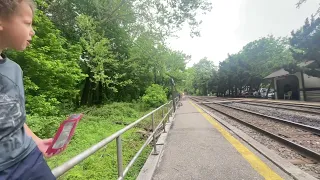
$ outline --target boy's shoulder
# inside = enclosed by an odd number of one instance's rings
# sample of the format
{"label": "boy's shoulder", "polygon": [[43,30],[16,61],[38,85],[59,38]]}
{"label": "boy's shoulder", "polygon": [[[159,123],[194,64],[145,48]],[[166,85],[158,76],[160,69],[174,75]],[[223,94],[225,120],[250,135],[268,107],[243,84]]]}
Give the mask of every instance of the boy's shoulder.
{"label": "boy's shoulder", "polygon": [[0,61],[0,69],[2,65],[3,68],[13,68],[17,69],[21,71],[21,69],[20,65],[15,62],[8,57],[3,54],[1,54],[1,55],[3,59],[1,60]]}

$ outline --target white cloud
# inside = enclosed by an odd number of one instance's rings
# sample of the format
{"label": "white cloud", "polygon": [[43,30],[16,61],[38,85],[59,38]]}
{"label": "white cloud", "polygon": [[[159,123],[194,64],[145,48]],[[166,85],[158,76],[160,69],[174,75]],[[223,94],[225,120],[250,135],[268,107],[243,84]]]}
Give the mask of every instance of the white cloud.
{"label": "white cloud", "polygon": [[299,0],[212,0],[213,8],[211,12],[206,15],[202,15],[197,17],[204,21],[201,27],[201,37],[190,38],[189,34],[189,30],[187,27],[178,33],[179,39],[172,38],[167,41],[172,49],[181,50],[187,54],[192,55],[192,60],[187,66],[191,66],[202,58],[207,57],[217,65],[226,58],[228,53],[236,53],[247,43],[269,34],[273,34],[276,36],[288,36],[292,30],[298,28],[303,25],[305,18],[309,16],[318,9],[318,0],[310,0],[299,9],[296,8],[295,3]]}

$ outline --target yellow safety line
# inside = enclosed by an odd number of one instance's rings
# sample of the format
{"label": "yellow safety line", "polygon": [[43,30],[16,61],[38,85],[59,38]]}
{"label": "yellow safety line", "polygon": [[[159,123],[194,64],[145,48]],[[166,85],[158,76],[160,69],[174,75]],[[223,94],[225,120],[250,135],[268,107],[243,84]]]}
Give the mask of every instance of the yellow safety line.
{"label": "yellow safety line", "polygon": [[270,168],[258,157],[242,144],[235,138],[229,133],[214,119],[209,115],[206,113],[196,105],[190,101],[189,101],[205,118],[208,121],[224,136],[224,138],[228,140],[235,148],[250,164],[257,172],[267,180],[283,180],[283,178],[282,178]]}

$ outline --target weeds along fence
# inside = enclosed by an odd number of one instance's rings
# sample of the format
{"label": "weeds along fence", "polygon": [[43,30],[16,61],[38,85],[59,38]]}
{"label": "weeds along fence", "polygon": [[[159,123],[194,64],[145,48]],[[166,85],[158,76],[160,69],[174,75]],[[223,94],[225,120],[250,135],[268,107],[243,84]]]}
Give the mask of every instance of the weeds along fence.
{"label": "weeds along fence", "polygon": [[[179,103],[179,99],[177,96],[174,100],[162,105],[156,109],[145,115],[139,119],[120,130],[84,151],[66,162],[60,166],[56,167],[52,171],[55,177],[59,177],[64,174],[75,166],[77,165],[87,158],[95,153],[99,150],[115,140],[116,142],[116,154],[117,160],[118,180],[122,180],[127,174],[130,169],[136,161],[144,149],[152,142],[153,150],[153,154],[157,154],[156,139],[159,132],[164,131],[165,133],[165,124],[169,121],[169,117],[173,115]],[[142,146],[130,161],[126,167],[123,167],[123,161],[122,136],[124,133],[140,124],[147,123],[149,122],[151,125],[151,132],[149,136]]]}

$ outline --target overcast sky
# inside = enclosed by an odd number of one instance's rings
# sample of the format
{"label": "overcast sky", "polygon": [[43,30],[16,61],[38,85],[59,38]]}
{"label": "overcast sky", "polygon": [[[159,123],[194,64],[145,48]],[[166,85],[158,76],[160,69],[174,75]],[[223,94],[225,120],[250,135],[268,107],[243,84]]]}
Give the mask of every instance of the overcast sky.
{"label": "overcast sky", "polygon": [[187,54],[192,56],[192,60],[188,65],[189,67],[196,63],[203,57],[207,57],[217,65],[226,58],[228,53],[236,53],[246,44],[259,38],[272,34],[276,36],[289,36],[291,31],[300,27],[304,24],[305,19],[315,12],[319,6],[319,0],[309,0],[299,9],[297,9],[295,4],[299,1],[297,0],[211,0],[213,5],[212,11],[206,15],[197,17],[204,21],[201,27],[201,37],[191,38],[189,35],[189,29],[185,28],[177,34],[179,38],[172,38],[168,40],[169,46],[170,47],[175,50],[180,50]]}

